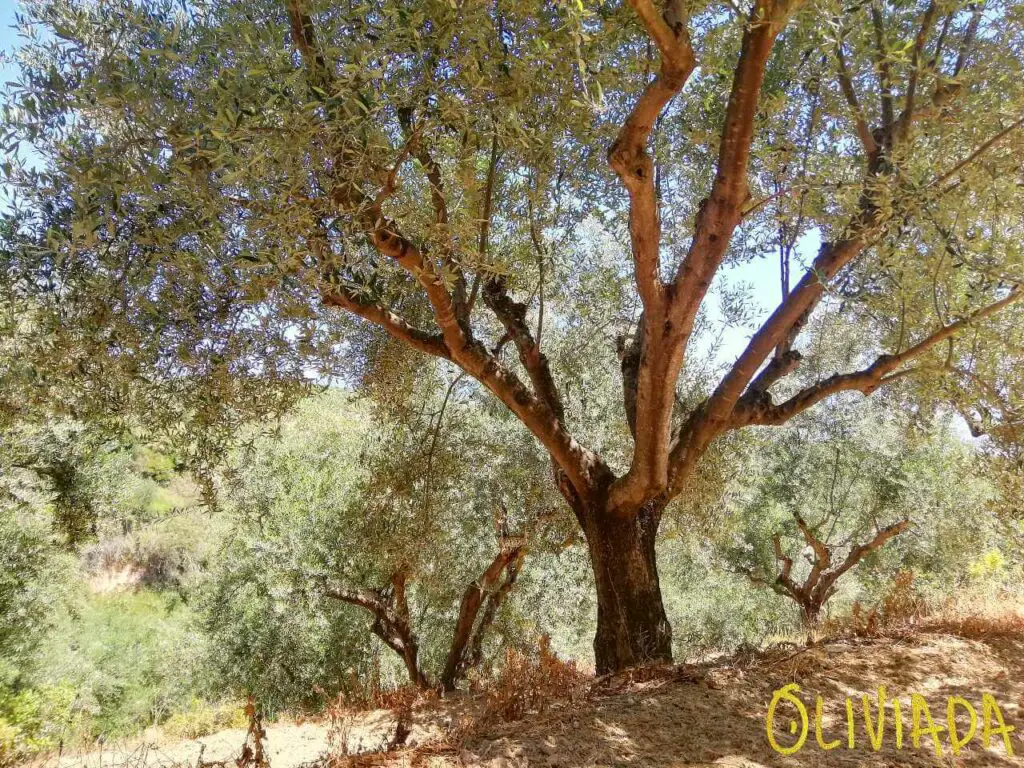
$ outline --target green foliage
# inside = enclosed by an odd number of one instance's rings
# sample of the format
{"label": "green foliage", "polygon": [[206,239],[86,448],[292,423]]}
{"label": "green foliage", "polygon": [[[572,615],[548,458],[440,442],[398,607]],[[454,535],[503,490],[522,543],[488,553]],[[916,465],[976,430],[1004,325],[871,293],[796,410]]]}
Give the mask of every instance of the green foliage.
{"label": "green foliage", "polygon": [[[720,526],[709,538],[727,568],[770,584],[783,566],[775,556],[773,539],[778,536],[781,549],[794,560],[792,576],[799,585],[810,568],[808,545],[797,526],[795,516],[800,515],[819,539],[834,549],[831,560],[837,567],[853,546],[871,541],[877,529],[907,518],[912,528],[869,555],[852,574],[839,580],[833,611],[846,611],[855,598],[873,605],[886,594],[896,574],[905,568],[914,571],[918,588],[936,604],[958,597],[958,592],[982,575],[986,554],[1003,542],[1003,530],[992,510],[993,486],[977,472],[978,452],[952,432],[949,419],[936,419],[927,424],[917,423],[876,401],[864,401],[833,410],[828,418],[807,416],[778,431],[761,435],[756,451],[760,461],[731,484]],[[993,570],[983,575],[991,585],[1005,576]],[[757,617],[770,615],[760,604],[753,609]],[[777,598],[763,593],[757,600],[772,604]]]}
{"label": "green foliage", "polygon": [[59,606],[65,582],[64,570],[68,563],[53,547],[45,522],[27,510],[0,506],[0,665],[11,663],[25,663],[30,657],[36,645],[49,629],[53,611]]}
{"label": "green foliage", "polygon": [[74,710],[75,690],[70,685],[48,686],[24,689],[15,692],[4,683],[0,683],[0,765],[5,767],[15,765],[39,752],[55,749],[67,738],[76,732],[77,726]]}
{"label": "green foliage", "polygon": [[227,523],[222,517],[201,510],[185,509],[146,525],[139,525],[127,534],[106,536],[83,551],[82,564],[92,575],[102,577],[121,572],[133,582],[157,589],[173,588],[185,593],[197,587],[218,558]]}
{"label": "green foliage", "polygon": [[673,637],[674,651],[680,659],[698,659],[744,648],[757,648],[766,643],[789,637],[798,625],[797,615],[791,602],[771,592],[753,590],[747,579],[725,567],[718,552],[701,537],[681,531],[669,533],[659,545],[659,569],[665,597],[666,611],[674,628]]}
{"label": "green foliage", "polygon": [[205,672],[206,642],[190,609],[176,596],[144,591],[93,595],[83,599],[73,612],[64,613],[42,649],[34,681],[35,687],[55,686],[74,690],[73,714],[78,721],[75,734],[79,739],[128,736],[164,720],[174,712],[185,709],[196,696],[207,693],[208,678]]}
{"label": "green foliage", "polygon": [[[375,420],[364,404],[336,392],[309,400],[282,423],[279,440],[260,440],[240,456],[225,481],[224,493],[236,524],[213,581],[206,607],[208,628],[221,654],[221,668],[227,682],[236,689],[258,693],[267,705],[306,704],[350,687],[351,671],[367,673],[382,648],[369,632],[370,614],[328,596],[336,589],[376,589],[388,586],[394,573],[404,569],[410,580],[410,608],[420,640],[420,662],[431,674],[443,667],[461,594],[497,553],[496,524],[514,534],[528,532],[551,502],[546,485],[535,484],[529,445],[512,459],[504,453],[516,433],[477,405],[470,391],[451,394],[426,421],[392,429]],[[536,639],[544,617],[534,604],[516,597],[503,611],[494,634],[503,643]],[[452,441],[443,421],[474,420],[474,442]],[[535,555],[526,560],[524,585],[533,584],[533,596],[550,584],[551,570],[531,581]],[[384,673],[398,680],[395,660],[385,648]],[[467,465],[468,451],[475,451],[479,459]]]}
{"label": "green foliage", "polygon": [[[6,88],[0,133],[12,203],[0,226],[0,415],[20,453],[1,476],[18,514],[24,506],[80,549],[93,572],[132,567],[152,586],[200,598],[220,680],[278,706],[338,691],[381,650],[367,636],[365,615],[326,596],[332,584],[381,589],[397,570],[408,571],[425,667],[438,667],[461,591],[492,555],[495,527],[531,535],[526,571],[495,625],[494,643],[515,644],[546,630],[574,654],[593,619],[586,568],[543,452],[475,381],[331,307],[342,294],[388,309],[430,338],[440,318],[423,295],[424,284],[456,291],[461,271],[476,302],[464,319],[489,366],[525,380],[525,354],[476,289],[500,275],[562,386],[566,413],[557,420],[619,475],[630,466],[634,441],[623,418],[622,358],[640,318],[625,193],[606,166],[607,151],[656,66],[654,49],[627,3],[388,1],[332,3],[27,0],[18,71]],[[884,351],[900,352],[1022,282],[1020,131],[1007,129],[1024,108],[1023,16],[1011,2],[948,9],[948,47],[911,54],[926,1],[886,4],[882,18],[888,49],[879,53],[870,8],[820,0],[805,5],[781,34],[760,91],[750,158],[736,174],[751,194],[723,263],[736,266],[778,252],[784,264],[809,262],[818,243],[843,240],[869,200],[870,244],[835,276],[798,346],[807,362],[757,403],[772,405],[839,371],[859,370]],[[1019,305],[918,358],[881,415],[834,399],[832,416],[808,417],[769,437],[761,431],[715,441],[669,518],[662,570],[681,650],[700,653],[768,638],[786,629],[786,607],[745,594],[737,577],[720,567],[773,570],[772,536],[799,549],[794,511],[845,547],[881,523],[908,516],[915,530],[875,555],[841,598],[878,593],[896,568],[913,567],[931,589],[1008,577],[1006,531],[1021,535],[1013,446],[1024,373]],[[686,3],[700,68],[661,115],[650,144],[655,159],[662,277],[677,268],[711,186],[744,21],[716,4]],[[140,634],[139,679],[97,650],[50,646],[96,680],[51,662],[87,698],[98,729],[123,730],[192,704],[197,666],[151,640],[159,628],[198,660],[204,653],[188,610],[174,602],[161,625],[155,601],[174,597],[147,592],[87,600],[73,632],[109,633],[124,657]],[[676,400],[696,417],[722,374],[723,332],[755,327],[762,313],[747,287],[718,280],[715,304],[697,315]],[[922,110],[882,172],[865,175],[853,110],[836,82],[839,51],[872,127],[914,77]],[[6,553],[17,572],[2,582],[0,638],[12,648],[52,611],[34,594],[43,574],[31,560],[44,539],[15,536]],[[184,465],[212,469],[245,426],[252,441],[219,476],[232,529],[218,558],[219,526],[191,510],[200,494],[176,473]],[[1007,499],[975,476],[976,457],[932,421],[951,402],[974,429],[999,436]],[[365,217],[372,211],[427,255],[427,267],[410,270],[367,243]],[[371,395],[372,407],[350,395],[303,399],[326,382]],[[255,434],[298,403],[275,442]],[[139,440],[111,447],[90,435],[124,433],[128,425]],[[972,50],[953,60],[972,23],[981,25]],[[144,692],[167,684],[166,703]]]}
{"label": "green foliage", "polygon": [[[508,7],[476,3],[368,1],[345,5],[305,2],[319,57],[303,58],[285,6],[277,2],[212,2],[185,9],[169,2],[31,0],[25,3],[25,42],[5,97],[4,144],[25,149],[5,169],[16,201],[3,231],[3,307],[11,360],[3,374],[11,401],[70,408],[109,422],[129,412],[162,433],[188,433],[181,456],[212,460],[216,445],[256,416],[279,412],[309,392],[313,378],[361,383],[375,370],[387,379],[377,390],[402,390],[421,367],[376,329],[324,306],[323,297],[340,288],[388,307],[418,326],[430,327],[429,309],[417,282],[367,244],[361,221],[368,203],[383,195],[387,219],[431,255],[453,250],[453,258],[430,267],[448,288],[462,273],[505,277],[511,293],[529,297],[531,323],[546,311],[548,339],[564,338],[552,365],[573,384],[569,407],[574,427],[617,466],[624,459],[622,418],[604,386],[619,376],[614,341],[630,337],[638,314],[628,252],[609,255],[604,245],[627,241],[626,196],[606,166],[606,152],[654,68],[649,41],[628,5],[531,1]],[[1021,130],[985,145],[1019,114],[1024,100],[1020,13],[1007,1],[988,6],[969,66],[949,80],[953,44],[920,79],[918,95],[956,89],[955,106],[922,111],[887,173],[865,179],[850,108],[835,82],[839,41],[869,124],[878,125],[880,97],[873,26],[868,11],[824,0],[805,5],[785,30],[768,64],[747,171],[752,205],[725,261],[733,265],[774,253],[778,239],[806,248],[842,237],[868,186],[882,230],[835,288],[845,323],[870,329],[860,351],[897,350],[998,295],[1022,276],[1017,169]],[[686,4],[700,63],[683,96],[668,106],[652,144],[658,168],[662,240],[672,262],[687,248],[694,219],[716,171],[717,144],[743,24],[717,5]],[[1011,309],[950,358],[947,375],[919,377],[920,396],[955,401],[989,427],[1012,415],[1022,369],[1001,352],[1021,344],[1019,316]],[[886,7],[887,59],[901,97],[912,68],[911,51],[925,3]],[[705,334],[758,315],[749,295],[718,285],[722,313],[699,320]],[[438,226],[423,161],[410,155],[412,132],[435,165],[445,199],[446,224]],[[488,348],[501,336],[500,324],[481,310],[473,320]],[[478,247],[485,190],[493,190],[489,250]],[[956,8],[948,32],[962,39],[971,12]],[[715,367],[698,364],[688,374],[707,384]],[[488,182],[492,153],[500,168]],[[962,163],[984,145],[980,161]]]}
{"label": "green foliage", "polygon": [[[166,454],[142,445],[136,453],[76,422],[49,421],[39,425],[20,421],[2,433],[6,451],[0,466],[0,740],[0,761],[22,760],[37,752],[88,742],[97,736],[125,736],[160,721],[206,691],[204,640],[193,624],[193,615],[180,599],[196,587],[219,546],[217,519],[178,509],[195,505],[193,486],[175,471]],[[137,591],[141,585],[176,588],[176,593]],[[173,504],[153,503],[160,498],[175,500]]]}
{"label": "green foliage", "polygon": [[226,729],[246,727],[248,721],[243,707],[233,703],[212,704],[202,699],[193,698],[182,711],[174,712],[163,725],[163,731],[173,737],[184,739],[197,739]]}
{"label": "green foliage", "polygon": [[0,491],[6,503],[25,506],[49,515],[56,535],[68,549],[75,549],[96,535],[101,518],[108,517],[117,506],[117,491],[123,484],[115,480],[124,471],[124,458],[115,443],[107,440],[97,431],[80,422],[65,420],[47,420],[37,423],[25,419],[14,424],[4,431],[3,439],[6,450],[0,461]]}

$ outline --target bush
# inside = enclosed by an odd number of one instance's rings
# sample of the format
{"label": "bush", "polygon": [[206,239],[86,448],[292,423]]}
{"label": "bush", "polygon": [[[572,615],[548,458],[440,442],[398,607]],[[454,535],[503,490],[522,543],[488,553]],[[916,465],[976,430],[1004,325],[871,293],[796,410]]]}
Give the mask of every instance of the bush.
{"label": "bush", "polygon": [[49,627],[55,612],[63,601],[71,567],[68,557],[57,550],[51,540],[47,525],[42,518],[27,511],[0,506],[0,663],[5,662],[21,667],[26,664],[34,649]]}
{"label": "bush", "polygon": [[213,704],[198,698],[193,698],[184,710],[171,715],[162,726],[163,731],[173,737],[183,739],[197,739],[228,728],[245,728],[247,721],[244,706],[238,703],[227,703]]}
{"label": "bush", "polygon": [[528,654],[514,648],[507,648],[501,669],[494,678],[479,680],[475,687],[483,692],[485,701],[483,710],[472,725],[473,730],[482,729],[499,722],[516,721],[533,712],[544,712],[549,705],[556,702],[571,702],[584,693],[589,676],[580,671],[574,661],[563,661],[551,650],[549,637],[542,636],[535,651]]}
{"label": "bush", "polygon": [[76,692],[76,708],[88,716],[75,721],[78,742],[101,735],[112,737],[128,736],[167,719],[174,712],[186,710],[195,697],[203,697],[208,688],[206,641],[196,625],[193,612],[178,597],[141,590],[137,592],[88,596],[75,611],[66,613],[41,650],[37,672],[29,681],[37,687],[52,685],[69,687]]}
{"label": "bush", "polygon": [[55,749],[76,730],[83,713],[75,708],[76,698],[74,689],[67,685],[51,685],[36,689],[30,688],[14,692],[12,688],[0,687],[0,764],[3,768],[17,764],[40,752]]}

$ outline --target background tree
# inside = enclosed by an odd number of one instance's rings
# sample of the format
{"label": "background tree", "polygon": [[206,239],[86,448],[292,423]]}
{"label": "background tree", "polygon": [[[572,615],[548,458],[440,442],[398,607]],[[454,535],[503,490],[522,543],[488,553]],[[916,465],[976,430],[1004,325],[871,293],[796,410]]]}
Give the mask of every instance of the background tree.
{"label": "background tree", "polygon": [[[312,369],[324,376],[361,368],[361,352],[379,343],[367,324],[473,379],[505,405],[549,453],[557,487],[578,520],[592,560],[598,605],[596,661],[599,672],[671,656],[671,631],[662,605],[654,543],[666,505],[688,493],[701,457],[730,430],[780,423],[842,392],[869,393],[908,378],[925,398],[949,397],[945,382],[955,378],[962,405],[983,381],[1000,393],[1019,390],[1019,370],[1002,365],[1007,348],[1020,350],[1020,254],[1022,82],[1021,15],[1013,3],[955,6],[929,1],[847,7],[833,0],[755,0],[735,6],[632,0],[627,4],[372,2],[339,4],[210,2],[179,9],[167,2],[30,0],[25,15],[36,25],[19,57],[22,69],[6,98],[4,142],[32,147],[5,170],[16,199],[5,239],[5,307],[32,309],[33,323],[17,325],[23,357],[9,378],[37,398],[58,392],[79,408],[134,410],[165,426],[193,423],[223,438],[247,417],[291,403]],[[579,226],[595,220],[629,252],[628,298],[616,314],[622,409],[611,423],[591,425],[569,396],[609,355],[555,361],[546,342],[555,331],[590,322],[573,301],[583,278],[573,259],[587,247]],[[677,401],[685,362],[703,355],[694,335],[709,291],[726,266],[788,242],[781,300],[718,381]],[[796,387],[790,375],[806,364],[801,333],[812,316],[834,301],[865,342],[851,368]],[[603,433],[632,437],[632,450],[604,452],[588,436]]]}
{"label": "background tree", "polygon": [[[541,473],[528,470],[530,446],[514,457],[503,454],[512,436],[494,418],[450,391],[441,401],[418,401],[425,413],[391,428],[376,421],[363,405],[335,392],[311,400],[283,425],[280,441],[262,440],[238,458],[239,467],[223,489],[236,519],[235,539],[207,610],[215,633],[226,635],[238,626],[239,610],[262,610],[259,600],[334,622],[340,634],[331,644],[339,658],[325,660],[329,669],[367,663],[365,639],[346,649],[344,644],[356,627],[373,634],[394,653],[408,680],[421,688],[437,684],[450,690],[489,652],[488,635],[497,632],[507,611],[507,600],[523,569],[536,557],[527,553],[559,538],[550,523],[552,499],[547,485],[536,487]],[[467,456],[466,442],[451,440],[451,423],[474,421],[475,457]],[[269,659],[264,652],[256,654],[270,676],[294,663],[286,654]],[[340,683],[293,670],[292,674],[324,688]],[[518,471],[534,481],[504,485]],[[267,623],[267,631],[281,636],[277,620]]]}
{"label": "background tree", "polygon": [[95,539],[102,518],[110,518],[117,501],[117,485],[110,482],[111,476],[123,468],[121,447],[97,431],[77,422],[52,420],[41,423],[21,422],[4,431],[4,450],[0,465],[0,489],[12,502],[47,507],[55,535],[68,549],[77,549],[90,539]]}
{"label": "background tree", "polygon": [[797,605],[809,639],[813,640],[826,605],[863,561],[868,572],[860,574],[861,583],[886,582],[900,569],[912,569],[944,581],[948,588],[958,580],[953,573],[965,575],[972,558],[980,557],[999,536],[986,507],[994,492],[990,483],[975,476],[976,453],[952,433],[949,417],[919,424],[879,402],[847,403],[832,412],[805,416],[770,438],[772,446],[761,448],[770,459],[763,468],[732,489],[733,540],[720,539],[720,549],[730,566],[759,586],[771,589]]}

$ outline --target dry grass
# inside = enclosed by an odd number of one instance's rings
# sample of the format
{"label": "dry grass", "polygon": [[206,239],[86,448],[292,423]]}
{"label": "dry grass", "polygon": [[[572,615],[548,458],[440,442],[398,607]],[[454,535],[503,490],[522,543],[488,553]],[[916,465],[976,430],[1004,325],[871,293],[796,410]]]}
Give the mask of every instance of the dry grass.
{"label": "dry grass", "polygon": [[549,638],[542,635],[535,653],[524,653],[515,649],[508,649],[499,673],[493,678],[485,678],[475,682],[472,691],[482,698],[483,704],[479,709],[466,713],[449,729],[447,742],[457,746],[500,723],[515,722],[530,714],[542,714],[551,706],[572,704],[586,695],[591,678],[580,670],[574,661],[564,661],[551,651]]}
{"label": "dry grass", "polygon": [[877,606],[865,607],[858,600],[849,615],[828,619],[823,623],[822,634],[824,638],[832,640],[853,637],[877,637],[916,631],[920,624],[929,614],[928,606],[915,589],[913,571],[903,569],[896,577],[890,589]]}
{"label": "dry grass", "polygon": [[857,601],[849,615],[827,620],[823,626],[823,638],[832,641],[853,638],[881,638],[908,639],[922,632],[941,632],[972,639],[1024,633],[1024,605],[1019,600],[1005,599],[951,600],[940,606],[930,606],[915,588],[913,571],[906,570],[900,572],[889,591],[877,606],[866,608]]}

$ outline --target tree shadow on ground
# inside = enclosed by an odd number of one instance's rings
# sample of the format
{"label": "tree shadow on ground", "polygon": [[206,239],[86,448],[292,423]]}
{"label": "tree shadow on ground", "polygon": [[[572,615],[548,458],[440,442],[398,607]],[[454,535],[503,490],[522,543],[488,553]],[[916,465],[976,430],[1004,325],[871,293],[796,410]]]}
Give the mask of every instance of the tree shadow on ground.
{"label": "tree shadow on ground", "polygon": [[[931,634],[910,639],[842,642],[786,654],[764,654],[748,666],[723,666],[701,670],[696,681],[651,681],[614,696],[598,696],[583,703],[496,729],[491,738],[469,745],[473,756],[463,764],[493,768],[531,766],[578,768],[593,766],[638,766],[654,768],[685,766],[728,766],[732,768],[791,768],[797,766],[883,767],[954,766],[995,768],[1024,765],[1024,639],[1011,637],[986,641]],[[766,735],[766,719],[773,692],[791,682],[799,685],[808,716],[808,737],[798,752],[787,756],[773,750]],[[878,686],[885,684],[887,699],[900,698],[904,745],[897,750],[892,708],[888,709],[881,749],[873,751],[864,725],[862,695],[868,695],[873,722],[876,727]],[[971,703],[978,715],[977,735],[954,758],[946,731],[947,699],[958,695]],[[1018,729],[1011,735],[1014,757],[1007,756],[1000,737],[993,738],[992,749],[981,748],[981,693],[993,693],[1008,724]],[[912,742],[910,693],[922,694],[940,731],[941,755],[937,755],[929,735],[923,736],[917,749]],[[780,704],[775,717],[778,744],[790,747],[797,739],[787,730],[797,711],[792,705]],[[828,752],[820,747],[815,735],[815,696],[823,698],[823,739],[840,743]],[[847,747],[846,697],[853,701],[855,748]],[[967,730],[966,711],[956,720],[961,739]]]}

